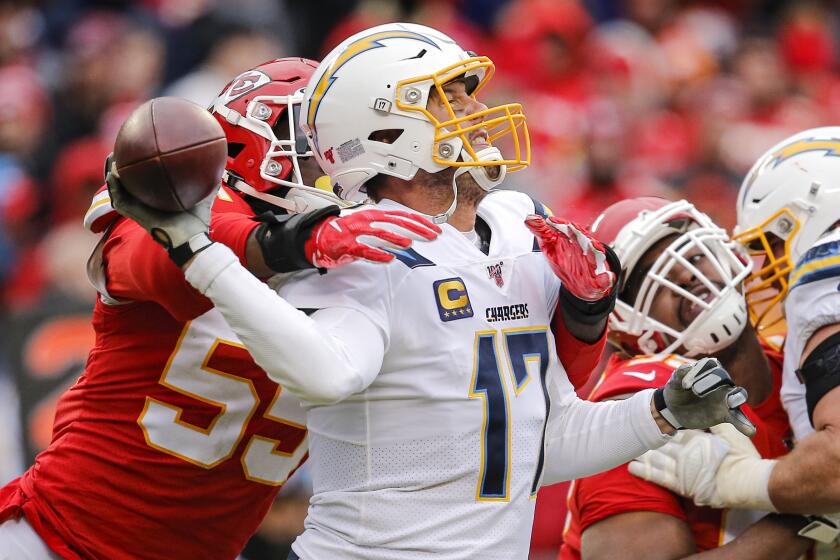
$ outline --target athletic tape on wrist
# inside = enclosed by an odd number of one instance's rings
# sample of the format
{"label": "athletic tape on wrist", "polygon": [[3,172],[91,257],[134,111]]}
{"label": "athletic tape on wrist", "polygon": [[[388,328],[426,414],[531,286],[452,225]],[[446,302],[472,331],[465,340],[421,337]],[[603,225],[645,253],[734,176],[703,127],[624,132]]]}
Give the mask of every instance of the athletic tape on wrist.
{"label": "athletic tape on wrist", "polygon": [[194,256],[214,243],[209,237],[206,232],[202,232],[190,238],[187,242],[182,244],[177,247],[171,248],[167,250],[170,258],[177,266],[182,267]]}

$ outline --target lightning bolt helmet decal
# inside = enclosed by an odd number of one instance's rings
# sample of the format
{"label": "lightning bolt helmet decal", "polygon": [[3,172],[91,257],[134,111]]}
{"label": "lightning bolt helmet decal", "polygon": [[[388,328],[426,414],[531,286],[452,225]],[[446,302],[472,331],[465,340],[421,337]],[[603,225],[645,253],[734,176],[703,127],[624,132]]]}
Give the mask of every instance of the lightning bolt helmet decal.
{"label": "lightning bolt helmet decal", "polygon": [[333,83],[337,79],[336,72],[345,64],[354,57],[367,51],[385,46],[381,41],[389,39],[405,39],[421,41],[440,50],[439,46],[429,37],[419,33],[406,30],[399,31],[383,31],[362,37],[352,43],[332,62],[330,66],[321,76],[313,89],[313,93],[309,100],[309,104],[307,112],[307,124],[315,141],[317,150],[317,134],[315,134],[315,122],[320,104]]}

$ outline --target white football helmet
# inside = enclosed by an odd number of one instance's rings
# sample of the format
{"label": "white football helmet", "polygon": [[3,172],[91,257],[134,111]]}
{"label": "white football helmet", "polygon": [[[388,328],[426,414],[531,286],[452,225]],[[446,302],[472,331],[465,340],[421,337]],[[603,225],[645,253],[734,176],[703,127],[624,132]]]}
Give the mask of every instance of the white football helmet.
{"label": "white football helmet", "polygon": [[[751,269],[751,264],[740,251],[740,247],[730,240],[725,230],[715,225],[711,219],[685,200],[673,202],[657,197],[641,197],[621,201],[607,208],[592,224],[591,231],[598,239],[612,247],[623,265],[618,299],[609,323],[611,341],[620,347],[636,353],[672,353],[680,351],[687,357],[710,354],[727,347],[739,337],[747,322],[747,311],[742,290],[742,282]],[[667,325],[650,316],[650,310],[657,296],[665,289],[671,290],[702,310],[682,331]],[[662,239],[673,234],[679,235],[659,256],[644,277],[633,302],[623,302],[621,295],[632,273],[646,252]],[[693,286],[681,286],[669,279],[669,274],[676,267],[683,267],[700,283]],[[692,262],[695,255],[704,255],[714,270],[713,278],[706,275]]]}
{"label": "white football helmet", "polygon": [[[794,266],[807,250],[840,219],[840,127],[823,127],[803,131],[788,138],[774,146],[758,159],[742,183],[737,199],[737,222],[733,238],[747,247],[749,251],[763,259],[762,266],[756,269],[747,281],[747,302],[759,333],[783,318],[778,309],[789,288],[789,275]],[[784,254],[774,256],[773,242],[784,241]]]}
{"label": "white football helmet", "polygon": [[[500,184],[506,171],[515,171],[528,165],[530,156],[529,137],[521,104],[507,104],[459,117],[448,102],[442,86],[458,77],[472,78],[469,95],[473,97],[484,87],[495,70],[490,59],[467,52],[447,36],[429,27],[405,23],[394,23],[375,27],[349,37],[326,56],[308,83],[302,108],[300,124],[321,167],[331,178],[336,194],[349,201],[364,198],[364,182],[380,173],[411,180],[419,169],[434,173],[453,166],[469,170],[483,188],[488,189]],[[441,123],[427,109],[427,101],[435,88],[452,118]],[[484,127],[491,147],[478,150],[473,148],[468,135]],[[505,156],[493,143],[509,134],[513,152]],[[389,133],[389,142],[378,141],[380,131]],[[486,173],[487,166],[501,167],[500,173]]]}

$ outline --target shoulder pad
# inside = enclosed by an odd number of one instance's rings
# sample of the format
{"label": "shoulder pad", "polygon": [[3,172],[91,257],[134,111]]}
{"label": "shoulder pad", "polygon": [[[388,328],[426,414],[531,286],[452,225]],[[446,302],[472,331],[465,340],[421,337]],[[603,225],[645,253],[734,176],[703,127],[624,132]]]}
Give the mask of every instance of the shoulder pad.
{"label": "shoulder pad", "polygon": [[818,240],[816,244],[802,256],[791,273],[789,284],[791,290],[808,283],[840,275],[840,229]]}
{"label": "shoulder pad", "polygon": [[490,192],[479,204],[479,213],[483,218],[485,214],[501,212],[511,212],[523,218],[530,214],[537,213],[543,215],[548,210],[544,205],[522,192],[511,190],[499,189]]}
{"label": "shoulder pad", "polygon": [[113,207],[106,186],[101,186],[92,199],[91,204],[84,217],[83,223],[85,228],[93,233],[101,233],[105,231],[110,224],[120,216]]}

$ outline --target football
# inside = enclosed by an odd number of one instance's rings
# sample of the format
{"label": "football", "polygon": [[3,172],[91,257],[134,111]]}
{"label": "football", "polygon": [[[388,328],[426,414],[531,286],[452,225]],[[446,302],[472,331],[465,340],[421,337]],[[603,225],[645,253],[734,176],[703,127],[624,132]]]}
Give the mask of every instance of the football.
{"label": "football", "polygon": [[175,212],[189,209],[219,187],[227,157],[227,145],[223,129],[206,109],[185,99],[174,97],[159,97],[147,101],[132,112],[120,128],[114,147],[114,159],[120,179],[126,190],[142,202],[156,209]]}

